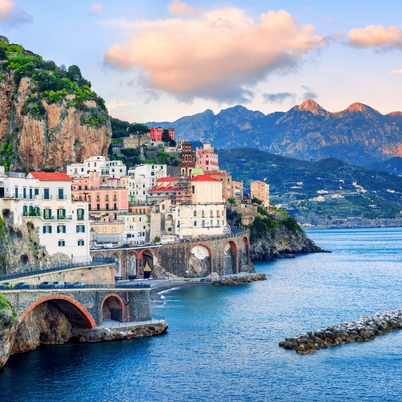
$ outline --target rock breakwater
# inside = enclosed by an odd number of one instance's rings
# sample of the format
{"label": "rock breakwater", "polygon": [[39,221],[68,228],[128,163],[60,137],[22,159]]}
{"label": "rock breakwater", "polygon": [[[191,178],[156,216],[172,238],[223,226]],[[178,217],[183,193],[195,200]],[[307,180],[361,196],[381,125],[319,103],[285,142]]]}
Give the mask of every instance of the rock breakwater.
{"label": "rock breakwater", "polygon": [[381,313],[377,313],[371,316],[363,316],[356,320],[339,324],[322,329],[305,333],[293,338],[287,338],[278,345],[286,349],[294,350],[300,354],[304,354],[313,353],[317,350],[339,345],[356,342],[361,342],[374,340],[376,336],[380,336],[395,330],[402,329],[402,308],[396,310],[388,311]]}
{"label": "rock breakwater", "polygon": [[230,286],[239,284],[244,283],[248,283],[261,280],[266,280],[266,275],[261,273],[247,273],[243,274],[231,275],[225,276],[219,277],[219,278],[212,281],[212,285],[221,286]]}

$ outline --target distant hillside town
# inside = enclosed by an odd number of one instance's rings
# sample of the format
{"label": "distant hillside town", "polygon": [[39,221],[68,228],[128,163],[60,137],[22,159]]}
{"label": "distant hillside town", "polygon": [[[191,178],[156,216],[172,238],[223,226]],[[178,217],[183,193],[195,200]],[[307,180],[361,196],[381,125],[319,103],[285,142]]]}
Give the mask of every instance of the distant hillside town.
{"label": "distant hillside town", "polygon": [[[39,231],[40,245],[46,248],[48,254],[63,253],[74,262],[86,262],[90,260],[90,250],[102,247],[116,247],[187,241],[189,239],[224,235],[232,232],[227,220],[227,205],[244,203],[243,182],[233,180],[231,174],[220,169],[218,156],[209,141],[194,150],[190,142],[180,141],[173,146],[181,159],[174,167],[161,163],[141,163],[128,167],[120,160],[107,160],[106,156],[94,155],[78,163],[68,164],[65,172],[34,172],[26,173],[7,172],[0,166],[0,208],[10,210],[15,224],[30,224]],[[265,208],[269,209],[269,185],[264,182],[256,181],[251,183],[251,191],[248,202],[257,198]],[[143,136],[123,138],[125,141],[156,142],[161,141],[164,130],[151,128],[150,132]],[[174,141],[174,130],[168,129],[169,140]],[[173,168],[175,173],[167,173]]]}

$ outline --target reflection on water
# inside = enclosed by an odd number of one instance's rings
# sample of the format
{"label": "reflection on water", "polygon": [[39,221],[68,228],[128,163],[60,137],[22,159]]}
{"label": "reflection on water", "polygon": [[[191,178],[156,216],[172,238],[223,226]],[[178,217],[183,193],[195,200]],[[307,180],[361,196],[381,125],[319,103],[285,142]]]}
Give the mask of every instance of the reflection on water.
{"label": "reflection on water", "polygon": [[158,314],[163,314],[169,324],[168,334],[158,337],[97,344],[72,344],[53,347],[43,347],[35,351],[12,357],[0,375],[0,390],[2,401],[208,401],[256,401],[277,400],[282,401],[399,400],[402,374],[401,354],[402,332],[395,332],[362,344],[352,344],[322,350],[313,355],[302,356],[278,347],[279,341],[302,332],[357,318],[361,315],[402,307],[402,237],[400,229],[378,229],[374,230],[309,230],[309,235],[322,248],[334,251],[327,254],[302,255],[296,258],[256,264],[256,269],[267,274],[267,281],[233,287],[196,286],[164,292],[164,305],[158,308]]}

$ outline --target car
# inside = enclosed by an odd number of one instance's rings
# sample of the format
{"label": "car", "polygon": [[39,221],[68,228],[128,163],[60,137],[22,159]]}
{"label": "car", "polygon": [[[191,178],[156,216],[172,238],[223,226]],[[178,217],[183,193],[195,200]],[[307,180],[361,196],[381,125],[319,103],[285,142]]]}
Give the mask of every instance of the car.
{"label": "car", "polygon": [[73,283],[66,281],[68,282],[64,282],[64,287],[67,288],[72,288],[73,287]]}
{"label": "car", "polygon": [[72,285],[73,288],[81,288],[85,286],[85,283],[81,281],[77,281],[79,282],[74,282]]}
{"label": "car", "polygon": [[15,284],[15,289],[28,289],[30,288],[30,284],[27,282],[17,282],[19,283]]}
{"label": "car", "polygon": [[52,281],[53,288],[64,288],[65,286],[64,282],[58,281],[54,281],[53,283]]}
{"label": "car", "polygon": [[182,242],[190,242],[190,240],[186,238],[182,238],[181,241]]}
{"label": "car", "polygon": [[10,282],[5,282],[1,285],[4,287],[2,288],[6,290],[9,289],[13,289],[15,285],[14,283]]}
{"label": "car", "polygon": [[102,246],[94,245],[95,246],[90,246],[90,248],[91,250],[95,250],[102,249]]}
{"label": "car", "polygon": [[46,288],[52,288],[53,286],[53,282],[46,281],[41,283],[38,286],[38,287],[43,289]]}

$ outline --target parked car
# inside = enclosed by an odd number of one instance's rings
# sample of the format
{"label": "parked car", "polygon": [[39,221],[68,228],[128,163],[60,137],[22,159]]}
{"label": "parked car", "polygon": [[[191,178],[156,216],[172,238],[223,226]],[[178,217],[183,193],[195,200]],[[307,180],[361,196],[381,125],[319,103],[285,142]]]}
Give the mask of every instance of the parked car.
{"label": "parked car", "polygon": [[65,286],[64,282],[58,281],[54,281],[53,283],[52,281],[53,288],[64,288]]}
{"label": "parked car", "polygon": [[94,250],[100,249],[103,247],[98,245],[94,245],[89,247],[91,248],[89,249]]}
{"label": "parked car", "polygon": [[15,285],[14,283],[10,282],[5,282],[1,285],[4,287],[2,288],[6,290],[9,289],[13,289]]}
{"label": "parked car", "polygon": [[15,284],[15,289],[28,289],[30,288],[30,284],[27,282],[17,282],[19,283]]}
{"label": "parked car", "polygon": [[38,285],[38,287],[43,289],[44,288],[52,288],[53,286],[53,282],[45,281]]}
{"label": "parked car", "polygon": [[182,238],[181,241],[182,242],[190,242],[190,240],[186,238]]}
{"label": "parked car", "polygon": [[81,281],[77,281],[79,282],[74,282],[72,285],[73,288],[80,288],[85,286],[85,283]]}
{"label": "parked car", "polygon": [[73,287],[73,283],[66,281],[68,282],[64,282],[64,287],[67,288],[72,288]]}

